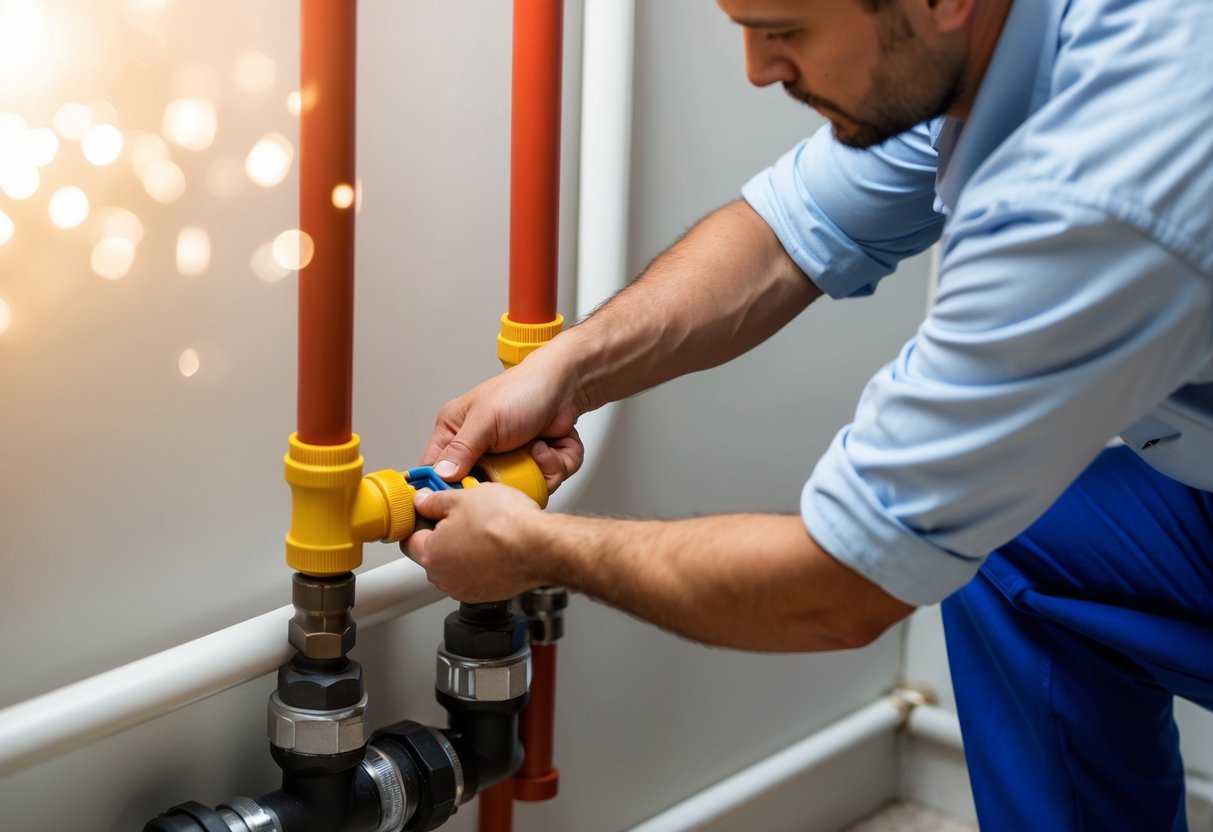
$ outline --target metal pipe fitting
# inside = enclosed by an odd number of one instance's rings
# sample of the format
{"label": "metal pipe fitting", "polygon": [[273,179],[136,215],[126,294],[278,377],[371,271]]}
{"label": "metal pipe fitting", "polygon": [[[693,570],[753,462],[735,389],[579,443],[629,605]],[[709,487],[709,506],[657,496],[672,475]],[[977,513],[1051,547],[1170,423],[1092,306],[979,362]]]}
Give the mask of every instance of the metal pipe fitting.
{"label": "metal pipe fitting", "polygon": [[295,573],[292,582],[292,600],[296,611],[288,627],[289,642],[303,655],[313,660],[330,660],[343,658],[353,647],[356,637],[356,625],[351,613],[355,600],[355,578],[352,572],[328,578]]}
{"label": "metal pipe fitting", "polygon": [[282,832],[274,816],[255,801],[247,797],[237,796],[216,807],[218,813],[228,825],[230,832]]}
{"label": "metal pipe fitting", "polygon": [[538,587],[524,593],[517,599],[522,612],[527,617],[530,640],[531,644],[544,645],[553,644],[564,635],[564,611],[569,605],[569,591],[562,587]]}
{"label": "metal pipe fitting", "polygon": [[294,707],[283,702],[277,690],[270,696],[268,708],[267,733],[272,744],[278,748],[306,755],[338,755],[358,750],[366,744],[368,736],[368,723],[366,711],[368,697],[364,694],[356,705],[338,710],[316,710]]}
{"label": "metal pipe fitting", "polygon": [[436,685],[438,692],[461,700],[476,702],[498,702],[511,700],[526,694],[530,686],[531,654],[529,646],[525,646],[508,657],[497,659],[472,659],[447,652],[444,641],[437,651],[437,678]]}

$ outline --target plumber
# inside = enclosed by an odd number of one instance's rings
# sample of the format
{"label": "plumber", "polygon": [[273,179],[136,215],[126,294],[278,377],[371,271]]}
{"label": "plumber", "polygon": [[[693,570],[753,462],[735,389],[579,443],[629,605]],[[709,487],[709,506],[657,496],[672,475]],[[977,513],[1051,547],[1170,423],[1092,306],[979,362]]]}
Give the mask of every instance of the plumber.
{"label": "plumber", "polygon": [[543,514],[523,495],[501,485],[430,494],[418,509],[437,524],[404,544],[438,587],[467,602],[502,599],[538,585],[566,585],[692,639],[746,650],[805,651],[863,646],[920,606],[941,601],[966,751],[982,827],[989,830],[1184,829],[1183,774],[1171,709],[1176,694],[1213,708],[1213,131],[1213,4],[1170,0],[718,0],[743,34],[748,78],[758,86],[777,84],[830,123],[745,184],[739,200],[709,215],[604,307],[508,371],[445,406],[422,460],[456,481],[485,453],[528,446],[554,489],[583,459],[575,425],[580,415],[678,376],[722,364],[764,341],[824,294],[837,299],[870,294],[901,260],[941,242],[940,290],[917,334],[874,378],[802,489],[800,516],[736,515],[653,522]]}

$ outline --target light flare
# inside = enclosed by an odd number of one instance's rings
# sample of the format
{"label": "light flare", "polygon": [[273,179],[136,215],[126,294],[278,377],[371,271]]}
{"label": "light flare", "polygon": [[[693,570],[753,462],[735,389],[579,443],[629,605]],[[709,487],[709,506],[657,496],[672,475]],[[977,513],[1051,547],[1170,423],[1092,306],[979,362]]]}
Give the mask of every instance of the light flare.
{"label": "light flare", "polygon": [[255,50],[249,50],[242,53],[237,59],[234,69],[234,79],[237,87],[246,93],[253,95],[267,92],[273,85],[277,76],[277,65],[271,58],[262,52]]}
{"label": "light flare", "polygon": [[129,240],[118,237],[105,237],[93,248],[90,259],[90,263],[93,270],[98,276],[108,280],[119,280],[128,274],[133,264],[136,248]]}
{"label": "light flare", "polygon": [[188,378],[193,376],[200,370],[200,357],[198,351],[193,348],[186,348],[180,355],[178,359],[178,368],[182,376]]}
{"label": "light flare", "polygon": [[12,313],[11,308],[5,300],[0,297],[0,335],[4,334],[10,327],[12,322]]}
{"label": "light flare", "polygon": [[22,142],[23,150],[28,160],[36,167],[46,167],[56,158],[60,145],[58,137],[50,128],[42,127],[30,130],[25,133]]}
{"label": "light flare", "polygon": [[81,225],[87,218],[89,214],[89,201],[87,195],[82,189],[72,186],[66,186],[55,191],[49,200],[48,212],[51,222],[57,227],[63,229],[70,229]]}
{"label": "light flare", "polygon": [[341,210],[350,208],[355,202],[355,188],[347,183],[343,183],[334,187],[332,194],[332,204],[337,208]]}
{"label": "light flare", "polygon": [[165,111],[162,123],[162,131],[166,138],[178,145],[192,151],[201,151],[207,149],[213,143],[217,128],[217,118],[214,104],[211,101],[199,98],[179,98],[170,102]]}
{"label": "light flare", "polygon": [[250,179],[259,186],[268,188],[279,184],[287,175],[294,158],[294,148],[284,136],[274,133],[265,136],[255,144],[246,158],[245,169]]}
{"label": "light flare", "polygon": [[209,266],[211,259],[211,243],[209,235],[206,230],[199,227],[188,227],[181,230],[178,236],[176,251],[177,270],[182,276],[196,276],[205,272]]}
{"label": "light flare", "polygon": [[180,167],[171,161],[162,160],[151,164],[143,178],[143,184],[148,194],[157,201],[166,204],[174,202],[181,198],[186,189],[186,182],[184,174]]}
{"label": "light flare", "polygon": [[314,243],[310,235],[298,229],[291,229],[278,234],[273,243],[273,258],[279,266],[290,271],[297,271],[306,267],[311,261],[314,255]]}
{"label": "light flare", "polygon": [[82,152],[88,162],[99,167],[108,165],[114,162],[120,155],[124,146],[124,139],[122,133],[113,124],[99,124],[90,128],[82,138]]}
{"label": "light flare", "polygon": [[259,279],[267,283],[276,283],[282,280],[290,274],[290,270],[280,265],[275,258],[272,241],[259,246],[254,252],[250,261],[250,268]]}
{"label": "light flare", "polygon": [[76,141],[81,140],[92,124],[92,117],[87,107],[78,103],[66,103],[57,110],[52,120],[52,124],[56,132],[65,139]]}
{"label": "light flare", "polygon": [[0,246],[6,244],[12,237],[15,230],[15,226],[11,218],[1,210],[0,212]]}
{"label": "light flare", "polygon": [[138,216],[128,209],[117,207],[110,207],[100,212],[102,218],[101,227],[103,237],[115,237],[129,241],[133,246],[137,246],[142,241],[144,234],[144,227]]}

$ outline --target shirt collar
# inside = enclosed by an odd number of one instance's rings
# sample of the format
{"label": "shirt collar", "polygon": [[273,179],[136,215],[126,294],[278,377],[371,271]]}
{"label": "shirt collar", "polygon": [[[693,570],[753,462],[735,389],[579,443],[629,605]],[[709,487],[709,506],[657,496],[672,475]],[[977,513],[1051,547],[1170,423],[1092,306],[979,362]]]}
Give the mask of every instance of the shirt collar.
{"label": "shirt collar", "polygon": [[940,163],[937,179],[937,204],[948,210],[953,208],[965,186],[979,167],[1047,98],[1055,53],[1045,49],[1046,44],[1056,43],[1064,0],[1014,0],[968,118],[964,123],[948,118],[939,136]]}

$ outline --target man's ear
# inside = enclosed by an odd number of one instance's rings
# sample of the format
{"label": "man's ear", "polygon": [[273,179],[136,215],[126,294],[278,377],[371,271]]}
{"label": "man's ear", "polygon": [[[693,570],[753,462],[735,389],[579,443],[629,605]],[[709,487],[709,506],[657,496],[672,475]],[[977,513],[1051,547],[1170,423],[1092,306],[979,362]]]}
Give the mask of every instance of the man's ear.
{"label": "man's ear", "polygon": [[924,17],[930,20],[930,24],[939,34],[952,34],[964,28],[971,21],[975,4],[982,0],[910,0],[910,5],[918,7],[915,11]]}

